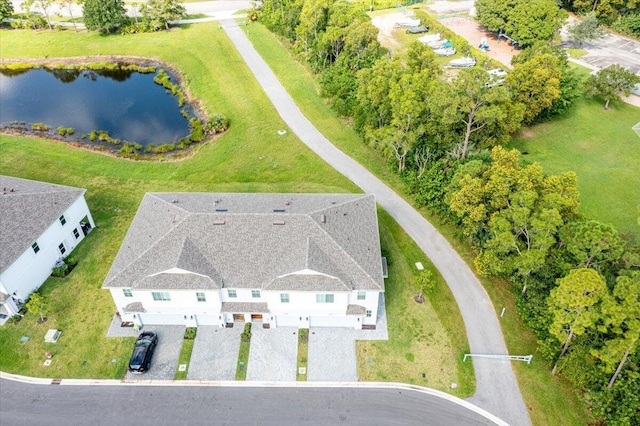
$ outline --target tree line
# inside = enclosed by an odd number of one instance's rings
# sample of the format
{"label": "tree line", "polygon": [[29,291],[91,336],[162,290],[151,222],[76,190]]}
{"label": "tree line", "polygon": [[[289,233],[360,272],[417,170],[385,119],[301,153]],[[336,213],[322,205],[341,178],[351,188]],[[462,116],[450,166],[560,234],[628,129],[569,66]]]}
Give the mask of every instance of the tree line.
{"label": "tree line", "polygon": [[[76,21],[78,17],[73,16],[73,5],[82,5],[84,26],[89,30],[95,30],[109,33],[118,32],[125,33],[150,32],[169,29],[169,22],[177,20],[185,16],[186,10],[179,0],[149,0],[131,5],[135,17],[131,20],[126,13],[124,0],[25,0],[21,5],[23,14],[12,22],[12,26],[19,28],[28,28],[37,29],[46,28],[53,29],[52,14],[52,6],[57,5],[68,10],[73,27],[77,31]],[[0,21],[11,17],[16,13],[10,0],[0,0]]]}
{"label": "tree line", "polygon": [[[418,43],[411,44],[405,55],[387,55],[376,42],[377,31],[362,11],[343,0],[265,0],[257,12],[258,19],[275,33],[287,40],[290,47],[317,73],[322,93],[338,114],[349,119],[366,144],[378,150],[399,175],[418,206],[427,206],[432,212],[457,225],[461,237],[476,249],[475,269],[482,275],[507,278],[512,285],[519,312],[538,338],[540,351],[550,364],[551,372],[564,375],[584,394],[595,415],[611,424],[640,424],[640,355],[637,350],[640,337],[640,250],[633,241],[624,239],[613,226],[585,218],[578,213],[579,197],[575,172],[547,176],[539,164],[526,162],[517,150],[508,150],[503,147],[522,126],[565,113],[589,89],[569,67],[564,51],[537,37],[515,59],[503,85],[495,85],[484,67],[465,68],[454,75],[443,73],[431,49]],[[513,2],[512,9],[523,9]]]}

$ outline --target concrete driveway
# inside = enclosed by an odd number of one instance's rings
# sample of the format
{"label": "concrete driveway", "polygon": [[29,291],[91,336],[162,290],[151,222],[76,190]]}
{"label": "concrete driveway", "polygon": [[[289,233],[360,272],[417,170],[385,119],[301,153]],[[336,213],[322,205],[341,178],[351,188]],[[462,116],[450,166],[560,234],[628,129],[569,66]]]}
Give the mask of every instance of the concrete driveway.
{"label": "concrete driveway", "polygon": [[158,344],[153,355],[149,369],[146,373],[140,374],[127,373],[124,380],[173,380],[175,376],[176,371],[185,331],[185,326],[159,325],[155,326],[151,325],[145,327],[143,331],[153,331],[157,333],[158,337]]}
{"label": "concrete driveway", "polygon": [[259,324],[255,324],[252,328],[252,334],[250,350],[247,373],[247,380],[252,381],[296,381],[298,329],[293,327],[281,327],[273,329],[263,329]]}
{"label": "concrete driveway", "polygon": [[355,330],[350,328],[311,328],[309,334],[308,364],[307,381],[357,381],[357,375],[355,341]]}
{"label": "concrete driveway", "polygon": [[187,380],[212,380],[216,381],[235,380],[236,367],[240,343],[240,334],[242,333],[244,324],[239,322],[232,328],[221,328],[217,326],[199,326],[193,349],[187,376]]}

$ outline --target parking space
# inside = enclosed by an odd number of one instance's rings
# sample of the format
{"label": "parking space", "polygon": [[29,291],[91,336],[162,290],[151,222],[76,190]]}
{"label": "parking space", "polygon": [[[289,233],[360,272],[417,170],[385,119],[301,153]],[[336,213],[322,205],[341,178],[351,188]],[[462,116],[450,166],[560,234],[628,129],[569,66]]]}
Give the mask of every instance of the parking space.
{"label": "parking space", "polygon": [[238,354],[240,343],[240,335],[243,330],[244,323],[238,323],[232,328],[221,328],[217,326],[200,326],[195,340],[187,376],[187,380],[212,380],[216,381],[229,380],[235,380],[236,367]]}
{"label": "parking space", "polygon": [[256,323],[252,329],[252,334],[249,359],[247,373],[247,380],[252,381],[296,381],[297,356],[298,329],[294,327],[281,327],[274,329],[264,329]]}
{"label": "parking space", "polygon": [[311,328],[309,335],[308,366],[307,381],[357,381],[357,375],[355,341],[356,334],[354,329],[346,328]]}
{"label": "parking space", "polygon": [[135,374],[127,372],[125,380],[173,380],[175,376],[179,356],[183,341],[185,326],[159,325],[145,327],[143,331],[153,331],[157,333],[158,337],[158,344],[153,355],[149,370],[143,374]]}

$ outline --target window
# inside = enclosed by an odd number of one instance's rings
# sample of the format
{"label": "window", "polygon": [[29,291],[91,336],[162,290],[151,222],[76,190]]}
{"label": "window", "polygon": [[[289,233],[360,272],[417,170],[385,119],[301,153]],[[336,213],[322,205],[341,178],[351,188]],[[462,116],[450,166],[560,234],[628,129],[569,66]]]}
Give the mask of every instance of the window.
{"label": "window", "polygon": [[253,298],[259,298],[261,297],[260,290],[253,290],[251,291],[252,297]]}
{"label": "window", "polygon": [[198,303],[199,302],[206,302],[206,300],[205,293],[201,292],[197,292],[196,294]]}
{"label": "window", "polygon": [[285,293],[281,293],[280,296],[281,303],[289,303],[289,294]]}
{"label": "window", "polygon": [[368,318],[372,317],[372,311],[370,310],[366,310],[366,317]]}
{"label": "window", "polygon": [[317,293],[316,298],[317,303],[334,303],[334,295],[332,294],[318,294]]}
{"label": "window", "polygon": [[125,297],[132,297],[132,293],[131,289],[125,288],[122,289],[122,290]]}
{"label": "window", "polygon": [[237,298],[237,294],[236,290],[230,289],[228,291],[228,297],[231,298]]}
{"label": "window", "polygon": [[64,255],[66,251],[66,247],[65,247],[64,243],[60,243],[58,247],[61,254]]}
{"label": "window", "polygon": [[76,239],[80,238],[79,237],[79,232],[77,228],[74,228],[73,230],[73,234]]}
{"label": "window", "polygon": [[168,292],[152,292],[153,299],[156,301],[171,301],[170,296]]}
{"label": "window", "polygon": [[61,215],[59,218],[60,223],[64,226],[66,224],[66,220],[64,216],[65,215]]}
{"label": "window", "polygon": [[40,250],[39,246],[38,246],[37,242],[35,242],[32,244],[32,248],[35,254],[37,254]]}
{"label": "window", "polygon": [[366,292],[364,291],[358,291],[357,294],[357,300],[365,300],[366,298]]}

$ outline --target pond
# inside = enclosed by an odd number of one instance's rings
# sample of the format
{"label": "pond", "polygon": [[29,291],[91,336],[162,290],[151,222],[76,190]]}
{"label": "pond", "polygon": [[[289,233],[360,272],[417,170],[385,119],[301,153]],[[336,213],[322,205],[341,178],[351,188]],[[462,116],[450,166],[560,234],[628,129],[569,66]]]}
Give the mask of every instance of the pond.
{"label": "pond", "polygon": [[0,71],[0,124],[6,125],[12,122],[25,122],[28,126],[33,123],[42,123],[54,130],[60,126],[74,129],[73,140],[89,141],[86,135],[93,131],[107,131],[111,138],[129,141],[145,146],[149,144],[173,144],[190,134],[189,120],[183,114],[193,117],[192,109],[187,106],[181,108],[176,97],[154,81],[155,73],[142,73],[126,70],[107,70],[49,69],[41,68],[16,71],[4,69]]}

